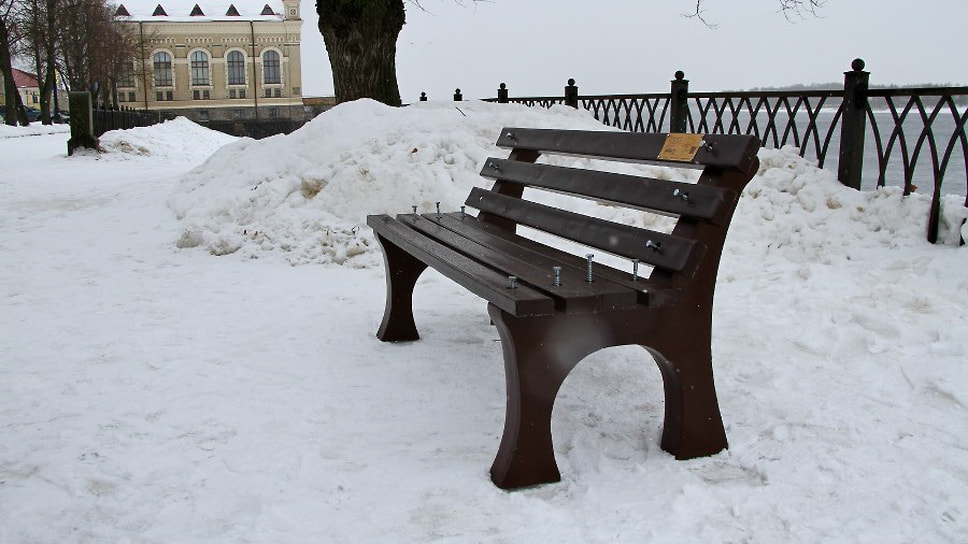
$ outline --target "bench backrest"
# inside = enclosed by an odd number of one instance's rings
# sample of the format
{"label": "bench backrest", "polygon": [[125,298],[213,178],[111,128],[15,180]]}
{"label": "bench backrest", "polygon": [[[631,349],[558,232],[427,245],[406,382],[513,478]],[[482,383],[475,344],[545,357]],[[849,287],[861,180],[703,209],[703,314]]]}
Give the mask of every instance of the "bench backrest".
{"label": "bench backrest", "polygon": [[[488,158],[480,175],[496,180],[491,190],[474,188],[465,204],[481,211],[481,220],[512,230],[519,224],[654,266],[651,279],[677,284],[679,278],[691,279],[701,268],[711,268],[713,283],[728,227],[740,193],[757,170],[759,142],[756,137],[737,135],[694,135],[504,128],[496,145],[512,149],[509,159]],[[626,207],[677,216],[676,227],[669,233],[625,225],[522,199],[524,187],[533,187]],[[534,163],[540,156],[549,154],[628,162],[648,163],[681,168],[703,168],[696,184],[674,182],[641,176]]]}

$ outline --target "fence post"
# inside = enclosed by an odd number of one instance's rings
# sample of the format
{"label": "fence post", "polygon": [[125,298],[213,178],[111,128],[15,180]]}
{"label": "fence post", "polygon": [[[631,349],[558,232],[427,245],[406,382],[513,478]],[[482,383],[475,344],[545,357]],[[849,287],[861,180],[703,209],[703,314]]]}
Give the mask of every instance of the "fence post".
{"label": "fence post", "polygon": [[680,70],[674,73],[675,79],[671,81],[670,126],[670,132],[677,133],[685,133],[687,129],[688,105],[688,91],[689,81],[684,79],[684,72]]}
{"label": "fence post", "polygon": [[574,79],[570,78],[566,87],[564,91],[564,101],[565,105],[578,109],[578,87],[574,84],[576,83]]}
{"label": "fence post", "polygon": [[93,149],[98,149],[98,141],[94,134],[93,106],[91,94],[87,91],[69,92],[69,111],[70,119],[69,123],[71,136],[67,143],[69,156],[73,154],[74,150],[80,147],[85,147]]}
{"label": "fence post", "polygon": [[461,89],[457,88],[455,91],[453,99],[458,102],[462,101],[462,96]]}
{"label": "fence post", "polygon": [[867,94],[869,83],[869,72],[864,71],[865,62],[858,58],[851,63],[852,72],[845,72],[843,116],[841,122],[841,134],[838,167],[838,180],[844,185],[859,190],[861,186],[866,126],[867,104]]}
{"label": "fence post", "polygon": [[497,103],[509,103],[509,92],[505,83],[501,82],[497,94]]}

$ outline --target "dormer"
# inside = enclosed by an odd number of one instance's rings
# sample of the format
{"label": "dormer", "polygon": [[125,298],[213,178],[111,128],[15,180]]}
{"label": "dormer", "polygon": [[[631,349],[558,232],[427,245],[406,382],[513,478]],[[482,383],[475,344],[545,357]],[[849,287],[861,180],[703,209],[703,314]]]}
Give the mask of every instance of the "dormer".
{"label": "dormer", "polygon": [[225,14],[226,16],[230,16],[239,17],[240,15],[239,11],[238,11],[234,5],[235,4],[230,4],[229,8],[228,9]]}
{"label": "dormer", "polygon": [[158,4],[152,14],[153,17],[162,16],[168,16],[168,15],[164,9],[161,4]]}
{"label": "dormer", "polygon": [[115,13],[115,17],[128,17],[132,16],[130,14],[123,4],[120,4],[117,9]]}
{"label": "dormer", "polygon": [[198,4],[195,4],[190,14],[190,16],[195,17],[200,16],[204,16],[204,13]]}

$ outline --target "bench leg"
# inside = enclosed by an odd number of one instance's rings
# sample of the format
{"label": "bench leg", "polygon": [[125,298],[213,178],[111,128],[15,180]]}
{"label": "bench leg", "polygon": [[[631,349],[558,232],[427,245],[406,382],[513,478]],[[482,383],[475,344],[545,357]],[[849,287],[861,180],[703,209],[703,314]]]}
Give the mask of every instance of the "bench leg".
{"label": "bench leg", "polygon": [[665,418],[661,442],[661,447],[679,460],[696,458],[715,454],[728,447],[727,440],[718,403],[713,376],[710,351],[707,344],[699,343],[681,351],[664,351],[677,354],[674,359],[666,358],[659,350],[647,347],[655,358],[663,377],[665,393]]}
{"label": "bench leg", "polygon": [[419,339],[413,315],[412,298],[415,284],[421,273],[427,268],[425,264],[381,236],[376,236],[382,247],[385,259],[385,270],[387,291],[384,316],[376,337],[385,342],[413,341]]}
{"label": "bench leg", "polygon": [[503,490],[560,481],[560,474],[555,460],[551,432],[551,419],[555,397],[567,375],[584,357],[600,348],[596,340],[588,340],[596,335],[588,329],[588,322],[560,315],[522,318],[514,317],[489,303],[488,312],[501,337],[506,370],[507,400],[505,426],[499,449],[490,472],[492,481]]}

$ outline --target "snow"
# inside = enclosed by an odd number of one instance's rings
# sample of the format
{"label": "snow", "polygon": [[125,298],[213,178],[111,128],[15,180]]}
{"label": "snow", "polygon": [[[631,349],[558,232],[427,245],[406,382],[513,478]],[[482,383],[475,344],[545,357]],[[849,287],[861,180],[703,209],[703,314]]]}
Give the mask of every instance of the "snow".
{"label": "snow", "polygon": [[508,493],[494,487],[486,475],[503,429],[504,383],[500,344],[480,300],[432,271],[423,276],[414,297],[422,341],[397,345],[375,340],[384,302],[382,255],[363,223],[365,214],[459,207],[470,186],[489,184],[476,175],[485,156],[506,154],[492,146],[502,125],[605,129],[579,111],[474,103],[429,103],[396,110],[364,101],[337,107],[293,134],[257,141],[225,137],[181,119],[153,127],[108,133],[101,139],[104,152],[66,156],[66,133],[21,137],[21,129],[0,131],[0,255],[0,543],[67,542],[209,543],[214,542],[964,542],[968,529],[968,273],[968,248],[956,245],[966,211],[957,196],[945,199],[942,245],[923,242],[929,200],[890,189],[852,192],[789,150],[762,150],[760,171],[741,199],[721,265],[714,317],[714,367],[730,449],[708,458],[677,462],[657,446],[662,423],[662,387],[658,371],[641,348],[613,348],[591,355],[567,380],[558,398],[553,423],[562,483]]}

